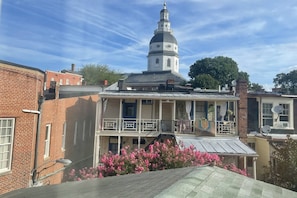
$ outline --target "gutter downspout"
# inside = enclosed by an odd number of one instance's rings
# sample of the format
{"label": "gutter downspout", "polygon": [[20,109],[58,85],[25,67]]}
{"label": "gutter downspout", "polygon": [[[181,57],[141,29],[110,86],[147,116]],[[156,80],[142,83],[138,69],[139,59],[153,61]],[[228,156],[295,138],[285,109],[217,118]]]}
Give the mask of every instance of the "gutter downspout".
{"label": "gutter downspout", "polygon": [[37,115],[37,128],[35,142],[36,140],[35,144],[34,161],[33,169],[32,170],[32,186],[33,184],[33,187],[36,182],[37,169],[38,165],[38,161],[39,143],[40,135],[41,119],[41,115],[42,105],[44,101],[44,97],[42,96],[40,96],[38,100],[38,109],[39,113]]}

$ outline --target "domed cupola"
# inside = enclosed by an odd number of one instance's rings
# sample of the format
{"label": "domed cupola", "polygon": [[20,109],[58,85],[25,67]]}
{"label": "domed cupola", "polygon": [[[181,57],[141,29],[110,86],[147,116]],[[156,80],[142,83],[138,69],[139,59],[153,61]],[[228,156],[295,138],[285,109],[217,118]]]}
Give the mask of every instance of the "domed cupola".
{"label": "domed cupola", "polygon": [[170,27],[169,17],[169,13],[166,7],[166,3],[164,3],[163,8],[160,12],[160,20],[158,23],[158,27],[155,31],[153,36],[150,42],[148,57],[148,71],[166,71],[170,70],[177,73],[179,72],[179,65],[178,48],[177,39],[173,36],[172,31]]}

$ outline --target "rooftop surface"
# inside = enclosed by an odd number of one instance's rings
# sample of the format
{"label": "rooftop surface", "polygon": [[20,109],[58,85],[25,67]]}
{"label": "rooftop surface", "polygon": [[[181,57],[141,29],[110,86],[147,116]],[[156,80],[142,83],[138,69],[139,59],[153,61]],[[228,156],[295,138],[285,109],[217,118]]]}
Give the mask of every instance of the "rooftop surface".
{"label": "rooftop surface", "polygon": [[140,174],[134,174],[119,176],[109,177],[102,179],[97,179],[74,182],[70,182],[57,185],[30,188],[17,190],[0,196],[0,198],[28,198],[34,197],[43,198],[47,197],[56,198],[72,198],[81,197],[85,198],[92,197],[117,198],[124,197],[134,197],[179,198],[184,197],[199,198],[203,197],[208,198],[216,197],[225,198],[246,197],[259,198],[257,197],[282,198],[286,198],[297,197],[297,193],[277,186],[266,183],[217,167],[204,166],[202,167],[192,167],[148,172]]}
{"label": "rooftop surface", "polygon": [[202,137],[180,136],[176,136],[176,141],[178,142],[182,142],[182,144],[186,147],[190,147],[188,146],[194,145],[196,149],[203,153],[204,152],[210,153],[214,153],[219,155],[223,155],[244,156],[258,156],[256,152],[252,149],[240,141],[238,137]]}

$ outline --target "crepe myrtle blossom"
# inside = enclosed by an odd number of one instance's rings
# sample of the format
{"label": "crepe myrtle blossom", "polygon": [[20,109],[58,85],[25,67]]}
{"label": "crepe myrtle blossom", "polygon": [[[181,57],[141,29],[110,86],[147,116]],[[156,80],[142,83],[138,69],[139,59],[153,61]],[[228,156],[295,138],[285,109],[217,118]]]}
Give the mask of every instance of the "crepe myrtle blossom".
{"label": "crepe myrtle blossom", "polygon": [[219,156],[215,154],[204,153],[197,151],[193,145],[186,147],[182,144],[178,145],[170,140],[166,140],[162,143],[157,141],[150,145],[147,150],[139,149],[131,150],[128,146],[121,149],[121,155],[109,152],[101,157],[100,164],[95,168],[92,167],[88,168],[86,167],[77,171],[73,169],[68,173],[69,180],[75,181],[112,176],[134,173],[138,174],[143,172],[150,171],[160,170],[193,166],[212,165],[216,165],[243,175],[247,175],[245,170],[238,169],[234,164],[223,165],[223,164]]}

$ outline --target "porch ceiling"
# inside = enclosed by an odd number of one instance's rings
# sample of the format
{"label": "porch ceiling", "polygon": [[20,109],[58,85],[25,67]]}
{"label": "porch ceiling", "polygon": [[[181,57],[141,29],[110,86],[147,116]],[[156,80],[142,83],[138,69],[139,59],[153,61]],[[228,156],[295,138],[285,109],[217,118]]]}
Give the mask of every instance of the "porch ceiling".
{"label": "porch ceiling", "polygon": [[255,157],[259,155],[252,149],[240,141],[238,137],[198,137],[180,136],[176,136],[176,139],[177,143],[183,143],[185,147],[190,147],[188,146],[194,145],[196,149],[202,152],[212,153],[220,155],[245,156],[251,156]]}
{"label": "porch ceiling", "polygon": [[130,98],[151,99],[162,99],[166,100],[169,99],[179,100],[177,99],[188,100],[203,100],[212,101],[225,100],[234,101],[239,100],[239,97],[233,95],[227,94],[222,94],[216,93],[218,94],[210,93],[193,93],[171,92],[163,92],[165,93],[159,92],[103,92],[98,95],[102,98]]}

